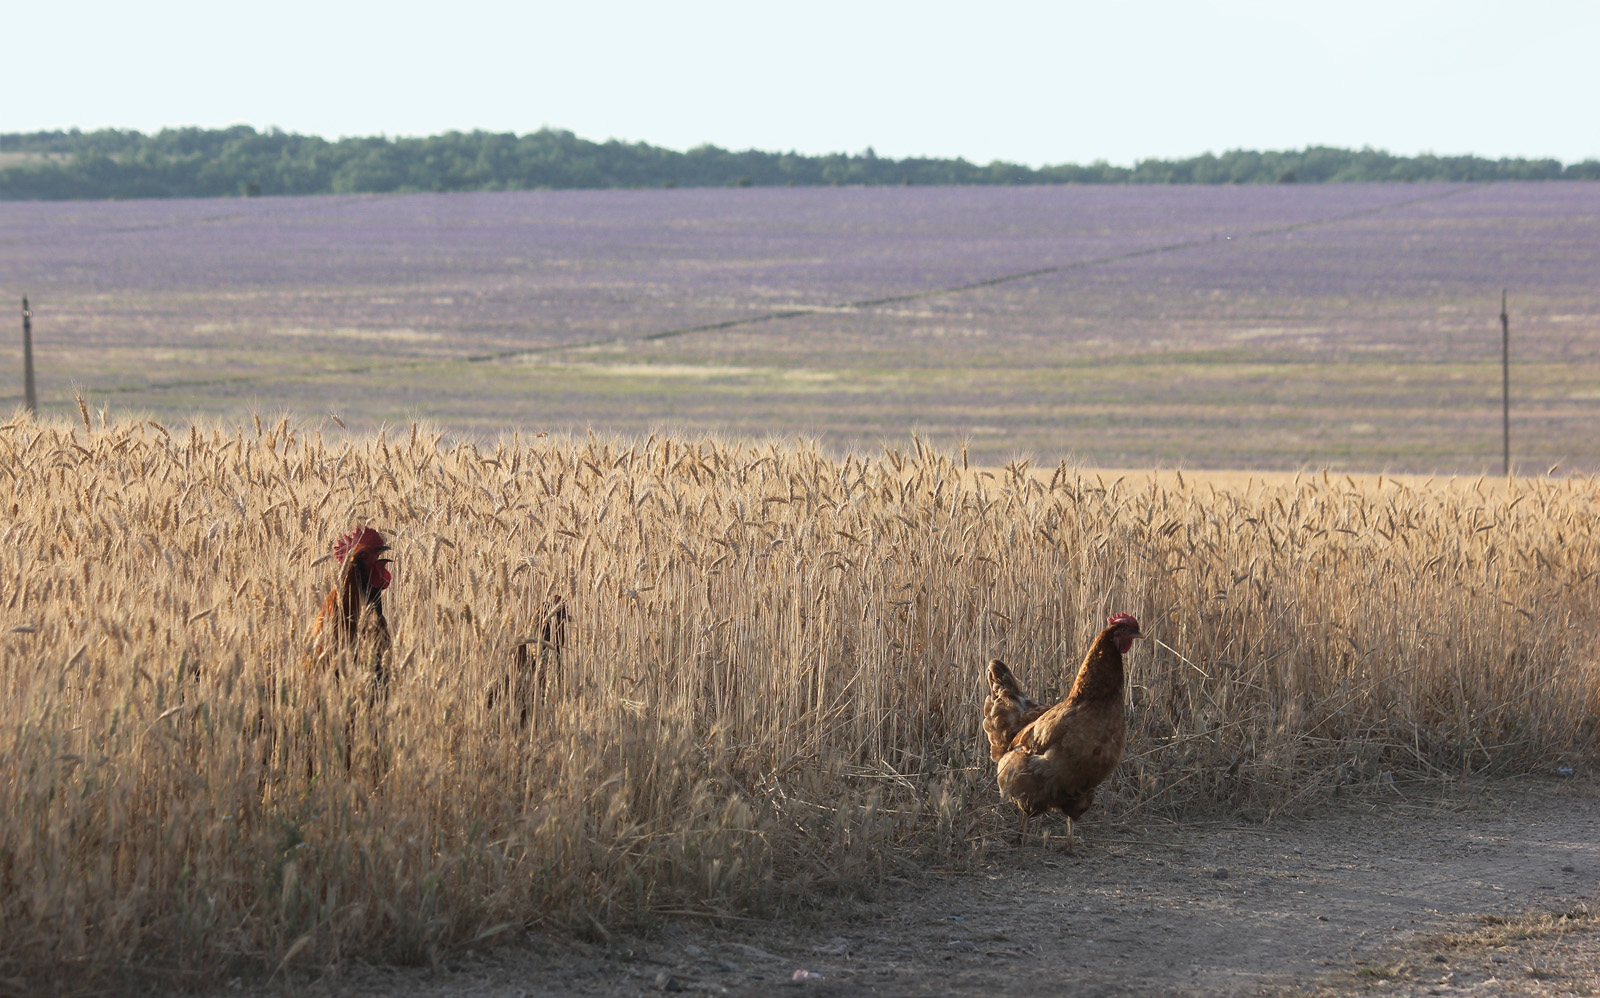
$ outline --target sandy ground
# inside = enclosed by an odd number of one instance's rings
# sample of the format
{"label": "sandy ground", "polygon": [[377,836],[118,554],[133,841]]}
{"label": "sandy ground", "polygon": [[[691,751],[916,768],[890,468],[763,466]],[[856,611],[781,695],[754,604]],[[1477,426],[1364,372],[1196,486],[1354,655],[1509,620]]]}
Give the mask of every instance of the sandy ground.
{"label": "sandy ground", "polygon": [[463,954],[436,970],[350,967],[334,979],[281,979],[266,987],[231,986],[225,993],[367,996],[529,998],[559,995],[631,996],[661,993],[863,995],[1375,995],[1600,995],[1600,879],[1600,785],[1588,780],[1551,778],[1425,790],[1389,786],[1376,797],[1335,802],[1311,817],[1259,827],[1226,822],[1118,827],[1086,816],[1075,848],[1066,850],[1059,822],[1045,845],[1012,846],[1009,816],[997,811],[996,838],[987,860],[973,870],[928,873],[888,884],[875,899],[832,906],[801,919],[741,922],[735,928],[673,923],[656,936],[588,943],[534,936],[489,951]]}

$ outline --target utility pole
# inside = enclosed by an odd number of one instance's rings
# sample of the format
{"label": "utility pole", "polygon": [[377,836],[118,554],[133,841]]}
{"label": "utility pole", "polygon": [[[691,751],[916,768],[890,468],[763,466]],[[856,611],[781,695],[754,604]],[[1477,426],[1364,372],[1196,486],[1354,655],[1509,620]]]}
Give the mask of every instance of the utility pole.
{"label": "utility pole", "polygon": [[32,346],[31,325],[31,311],[26,295],[22,300],[22,307],[25,405],[30,414],[37,414],[37,403]]}
{"label": "utility pole", "polygon": [[1505,473],[1509,479],[1511,472],[1509,406],[1509,322],[1506,292],[1503,288],[1502,295],[1502,309],[1500,315],[1502,331],[1503,431],[1503,461]]}

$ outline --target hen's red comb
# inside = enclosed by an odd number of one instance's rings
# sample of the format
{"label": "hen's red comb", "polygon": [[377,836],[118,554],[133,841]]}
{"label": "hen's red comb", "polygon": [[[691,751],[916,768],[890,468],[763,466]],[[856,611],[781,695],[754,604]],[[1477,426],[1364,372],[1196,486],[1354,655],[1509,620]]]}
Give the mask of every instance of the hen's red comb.
{"label": "hen's red comb", "polygon": [[1125,613],[1118,613],[1107,617],[1107,625],[1113,627],[1129,625],[1135,630],[1139,630],[1139,623],[1132,615]]}
{"label": "hen's red comb", "polygon": [[383,536],[372,527],[360,527],[339,538],[333,546],[333,554],[340,562],[344,562],[353,552],[384,547],[386,542]]}

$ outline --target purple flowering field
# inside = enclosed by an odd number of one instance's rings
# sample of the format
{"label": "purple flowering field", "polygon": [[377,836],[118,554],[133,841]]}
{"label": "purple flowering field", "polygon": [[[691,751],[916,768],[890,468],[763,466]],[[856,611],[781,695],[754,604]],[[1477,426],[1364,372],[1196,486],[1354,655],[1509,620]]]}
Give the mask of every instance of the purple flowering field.
{"label": "purple flowering field", "polygon": [[[1512,296],[1514,447],[1523,470],[1600,470],[1600,184],[1568,183],[1191,187],[791,188],[571,191],[175,201],[0,203],[0,293],[33,300],[41,402],[49,412],[71,412],[76,385],[94,406],[174,422],[288,412],[312,424],[334,414],[354,428],[423,419],[449,431],[489,437],[504,431],[709,431],[744,437],[803,434],[839,447],[903,446],[914,431],[944,446],[967,439],[976,460],[999,464],[1018,456],[1100,465],[1477,472],[1499,468],[1499,290]],[[20,336],[0,348],[0,405],[20,401]]]}

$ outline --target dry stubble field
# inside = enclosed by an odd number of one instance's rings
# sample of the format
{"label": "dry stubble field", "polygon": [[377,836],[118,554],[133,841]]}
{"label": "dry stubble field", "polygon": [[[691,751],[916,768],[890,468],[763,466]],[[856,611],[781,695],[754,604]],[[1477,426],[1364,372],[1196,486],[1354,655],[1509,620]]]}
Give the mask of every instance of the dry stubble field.
{"label": "dry stubble field", "polygon": [[[331,414],[361,432],[422,419],[489,442],[508,429],[749,438],[801,434],[836,454],[920,435],[949,450],[967,440],[975,463],[1001,466],[1021,456],[1095,466],[1479,473],[1500,471],[1499,292],[1509,290],[1513,341],[1513,436],[1520,469],[1599,472],[1600,185],[1587,183],[535,191],[477,194],[0,204],[0,297],[31,296],[43,411],[73,419],[74,394],[170,424],[287,412],[314,423]],[[17,371],[20,344],[0,341],[0,371]],[[0,406],[20,401],[14,380]]]}
{"label": "dry stubble field", "polygon": [[[325,436],[287,422],[170,430],[158,423],[95,420],[75,424],[15,418],[0,428],[0,499],[8,508],[0,585],[0,685],[10,709],[0,731],[4,759],[0,979],[11,990],[179,985],[380,965],[444,965],[531,932],[577,947],[696,926],[795,925],[941,870],[978,879],[1060,868],[1062,904],[1083,893],[1074,876],[1111,876],[1156,829],[1181,846],[1189,828],[1286,827],[1336,800],[1444,794],[1461,781],[1590,766],[1598,711],[1594,483],[1587,479],[1397,481],[1309,475],[1243,484],[1096,475],[1066,467],[981,470],[915,441],[875,456],[830,457],[812,446],[663,438],[506,438],[486,447],[415,427],[382,435]],[[1016,814],[996,801],[978,724],[982,662],[1003,656],[1044,696],[1061,692],[1098,621],[1110,610],[1133,611],[1156,639],[1131,660],[1129,753],[1083,827],[1088,859],[1010,852]],[[312,615],[332,575],[328,543],[357,521],[380,527],[394,544],[394,679],[388,698],[372,710],[299,668]],[[524,727],[485,700],[553,594],[572,607],[568,652]]]}

